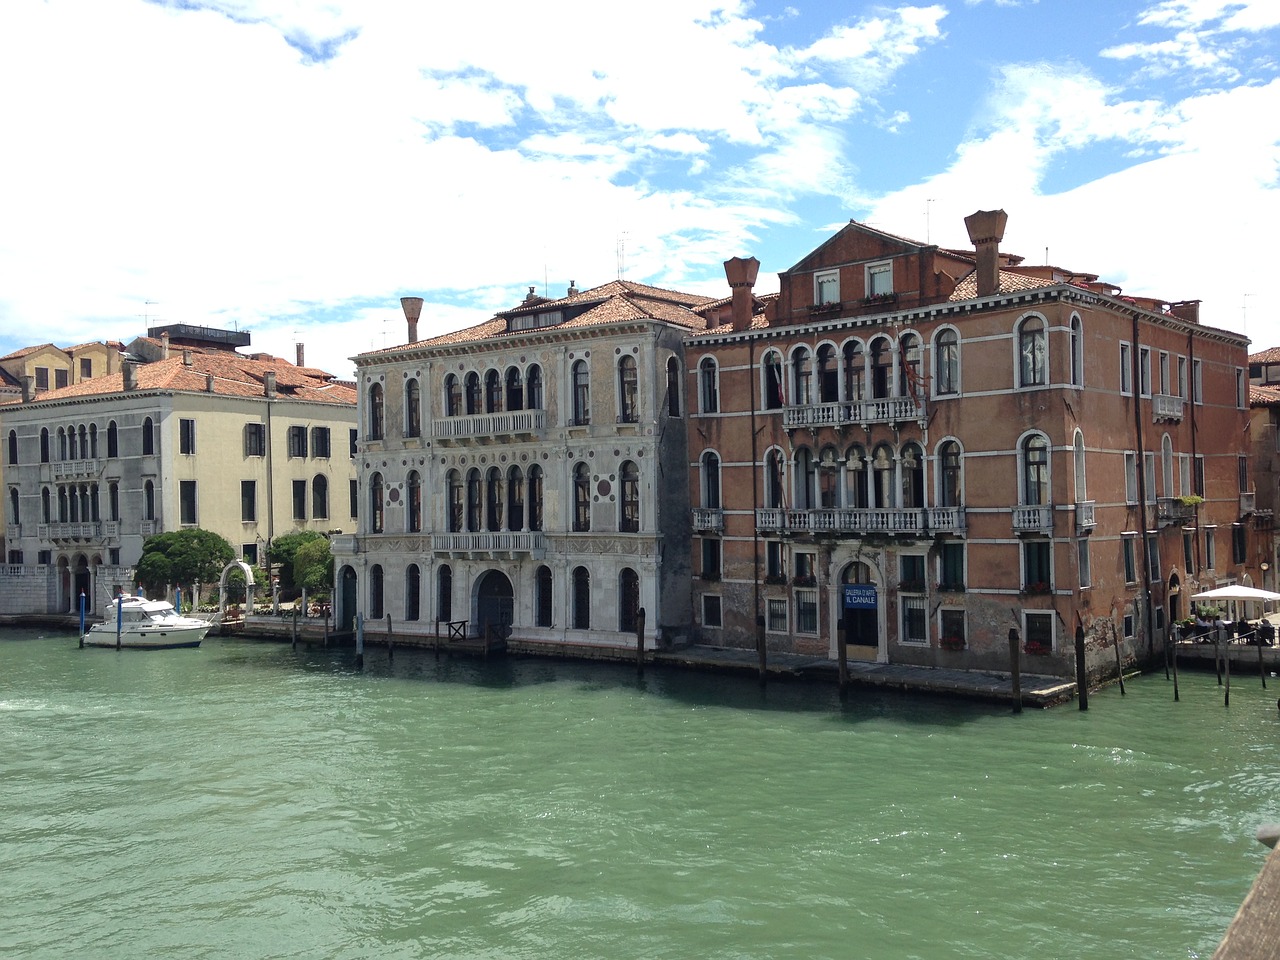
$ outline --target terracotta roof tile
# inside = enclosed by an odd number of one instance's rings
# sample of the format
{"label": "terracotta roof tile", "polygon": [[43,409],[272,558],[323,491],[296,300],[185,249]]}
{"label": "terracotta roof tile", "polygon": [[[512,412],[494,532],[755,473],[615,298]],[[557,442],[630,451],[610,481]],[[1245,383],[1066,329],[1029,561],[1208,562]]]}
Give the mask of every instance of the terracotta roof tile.
{"label": "terracotta roof tile", "polygon": [[45,343],[19,349],[3,357],[0,357],[0,361],[22,358],[36,352],[46,349],[62,350],[52,343]]}
{"label": "terracotta roof tile", "polygon": [[[1002,269],[999,273],[999,286],[1001,294],[1045,288],[1057,285],[1054,281],[1036,277],[1027,276]],[[955,302],[977,299],[977,286],[976,271],[972,271],[958,281],[948,300]]]}
{"label": "terracotta roof tile", "polygon": [[1248,355],[1248,363],[1269,364],[1280,363],[1280,347],[1273,347]]}
{"label": "terracotta roof tile", "polygon": [[1251,385],[1249,393],[1250,405],[1256,407],[1266,407],[1280,405],[1280,389],[1258,385]]}

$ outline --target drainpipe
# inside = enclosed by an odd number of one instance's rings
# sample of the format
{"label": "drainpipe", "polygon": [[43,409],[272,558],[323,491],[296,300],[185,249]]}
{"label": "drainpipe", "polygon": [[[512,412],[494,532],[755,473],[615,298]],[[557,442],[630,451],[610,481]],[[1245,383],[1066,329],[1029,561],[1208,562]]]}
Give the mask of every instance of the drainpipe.
{"label": "drainpipe", "polygon": [[1135,310],[1131,316],[1133,348],[1131,359],[1134,390],[1134,423],[1137,458],[1137,479],[1139,503],[1142,570],[1142,580],[1144,592],[1144,631],[1146,635],[1149,656],[1153,655],[1154,649],[1152,586],[1148,548],[1148,516],[1145,469],[1146,460],[1143,440],[1141,394],[1142,390],[1138,315]]}
{"label": "drainpipe", "polygon": [[753,605],[755,637],[762,663],[760,676],[764,676],[763,657],[763,613],[761,607],[760,577],[761,573],[760,540],[758,521],[760,505],[759,479],[758,432],[756,422],[757,399],[755,392],[755,381],[756,373],[755,362],[754,339],[749,337],[749,391],[750,413],[752,479],[753,535]]}
{"label": "drainpipe", "polygon": [[[1198,442],[1198,420],[1196,415],[1195,392],[1195,348],[1194,331],[1188,330],[1188,361],[1187,404],[1191,430],[1191,475],[1193,492],[1202,493],[1196,489],[1196,473]],[[1198,572],[1203,569],[1203,561],[1199,519],[1199,508],[1196,507],[1194,525],[1195,533],[1193,547]]]}

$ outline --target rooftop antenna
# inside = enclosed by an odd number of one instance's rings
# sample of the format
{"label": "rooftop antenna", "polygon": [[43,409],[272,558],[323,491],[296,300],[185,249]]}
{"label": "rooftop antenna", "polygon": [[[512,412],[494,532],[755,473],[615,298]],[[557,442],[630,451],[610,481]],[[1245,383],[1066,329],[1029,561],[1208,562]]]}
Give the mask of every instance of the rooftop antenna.
{"label": "rooftop antenna", "polygon": [[925,212],[926,218],[926,242],[928,245],[931,241],[930,212],[930,205],[934,202],[934,198],[926,198],[926,208]]}
{"label": "rooftop antenna", "polygon": [[1249,297],[1256,296],[1252,293],[1244,293],[1242,296],[1242,333],[1247,333],[1247,301]]}
{"label": "rooftop antenna", "polygon": [[617,279],[623,279],[625,272],[625,251],[627,231],[622,231],[618,236],[616,248],[617,268]]}
{"label": "rooftop antenna", "polygon": [[1049,248],[1046,244],[1045,248],[1044,259],[1044,263],[1047,267],[1050,263],[1049,258]]}
{"label": "rooftop antenna", "polygon": [[151,319],[150,314],[149,307],[158,303],[157,301],[144,300],[144,312],[143,316],[144,322],[144,326],[149,326],[150,320]]}

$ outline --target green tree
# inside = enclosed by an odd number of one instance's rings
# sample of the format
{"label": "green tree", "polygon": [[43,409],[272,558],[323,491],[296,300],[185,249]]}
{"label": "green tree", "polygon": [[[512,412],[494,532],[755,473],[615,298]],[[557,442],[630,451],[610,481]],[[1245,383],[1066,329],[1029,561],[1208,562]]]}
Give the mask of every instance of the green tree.
{"label": "green tree", "polygon": [[333,562],[329,539],[307,541],[296,550],[292,566],[294,582],[313,596],[328,595],[331,591],[333,580]]}
{"label": "green tree", "polygon": [[325,534],[311,530],[305,530],[279,536],[272,541],[268,554],[269,562],[275,567],[280,579],[281,594],[289,597],[296,596],[302,585],[295,578],[294,560],[299,548],[308,543],[323,542],[328,550],[328,540]]}
{"label": "green tree", "polygon": [[232,545],[218,534],[198,528],[163,533],[147,538],[143,545],[143,552],[136,569],[138,580],[149,593],[163,593],[169,584],[188,585],[215,582],[220,576],[222,569],[236,557]]}

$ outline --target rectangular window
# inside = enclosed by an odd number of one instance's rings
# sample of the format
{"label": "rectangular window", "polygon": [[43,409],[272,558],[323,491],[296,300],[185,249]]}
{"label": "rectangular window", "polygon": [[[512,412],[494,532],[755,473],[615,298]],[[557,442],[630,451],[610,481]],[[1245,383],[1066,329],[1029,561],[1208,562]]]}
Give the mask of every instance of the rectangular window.
{"label": "rectangular window", "polygon": [[1196,454],[1194,464],[1194,493],[1204,498],[1205,492],[1205,462],[1203,454]]}
{"label": "rectangular window", "polygon": [[795,598],[797,614],[796,623],[797,633],[814,635],[818,633],[818,610],[817,591],[809,589],[795,591]]}
{"label": "rectangular window", "polygon": [[839,274],[837,270],[815,274],[815,303],[819,305],[840,303]]}
{"label": "rectangular window", "polygon": [[1192,469],[1192,460],[1190,454],[1179,454],[1179,495],[1187,495],[1191,493],[1193,489],[1191,479]]}
{"label": "rectangular window", "polygon": [[902,620],[900,637],[902,643],[923,645],[928,643],[926,619],[926,599],[921,596],[900,596],[899,600]]}
{"label": "rectangular window", "polygon": [[[52,563],[52,550],[40,550],[37,554],[37,563],[41,565],[48,565]],[[112,548],[112,552],[110,562],[113,565],[119,565],[119,548]]]}
{"label": "rectangular window", "polygon": [[1161,582],[1162,578],[1161,572],[1162,568],[1158,535],[1149,532],[1146,537],[1146,553],[1148,565],[1148,574],[1152,582],[1157,583]]}
{"label": "rectangular window", "polygon": [[886,296],[893,292],[892,265],[890,261],[870,264],[866,267],[866,288],[868,297]]}
{"label": "rectangular window", "polygon": [[180,421],[180,453],[184,455],[193,455],[195,452],[195,423],[194,419],[182,418]]}
{"label": "rectangular window", "polygon": [[1240,493],[1247,493],[1249,490],[1249,481],[1248,460],[1246,455],[1238,455],[1238,488]]}
{"label": "rectangular window", "polygon": [[1046,540],[1028,540],[1023,543],[1024,577],[1024,592],[1029,593],[1046,593],[1050,591],[1052,583],[1051,558],[1051,543]]}
{"label": "rectangular window", "polygon": [[959,541],[944,541],[941,548],[939,564],[940,568],[939,585],[942,590],[963,590],[965,585],[964,569],[965,563],[965,554],[964,543]]}
{"label": "rectangular window", "polygon": [[1151,397],[1151,352],[1149,347],[1139,346],[1139,388],[1141,397]]}
{"label": "rectangular window", "polygon": [[700,576],[705,580],[719,580],[721,575],[721,541],[715,538],[703,538],[701,542],[702,571]]}
{"label": "rectangular window", "polygon": [[356,456],[357,452],[358,430],[354,428],[349,430],[349,457],[353,460]]}
{"label": "rectangular window", "polygon": [[1194,575],[1196,572],[1194,560],[1194,531],[1184,529],[1183,534],[1184,567],[1186,575]]}
{"label": "rectangular window", "polygon": [[720,596],[703,595],[703,626],[717,628],[722,626],[721,601]]}
{"label": "rectangular window", "polygon": [[1216,570],[1216,526],[1204,526],[1204,569],[1208,571]]}
{"label": "rectangular window", "polygon": [[768,632],[783,633],[788,630],[788,617],[787,600],[771,598],[767,600],[767,628]]}
{"label": "rectangular window", "polygon": [[1160,351],[1159,356],[1159,392],[1166,396],[1171,394],[1171,379],[1170,356],[1167,351]]}
{"label": "rectangular window", "polygon": [[256,522],[256,480],[242,480],[241,485],[241,515],[242,522]]}
{"label": "rectangular window", "polygon": [[312,457],[328,459],[331,455],[330,427],[312,427],[311,434]]}
{"label": "rectangular window", "polygon": [[1122,536],[1122,548],[1124,572],[1124,579],[1127,584],[1136,582],[1135,542],[1137,534],[1125,532]]}
{"label": "rectangular window", "polygon": [[1135,505],[1138,501],[1137,464],[1137,456],[1135,451],[1125,451],[1124,455],[1125,485],[1126,503]]}
{"label": "rectangular window", "polygon": [[957,609],[945,609],[940,612],[940,620],[939,624],[941,645],[944,649],[953,650],[963,650],[967,644],[967,635],[965,617],[965,611]]}
{"label": "rectangular window", "polygon": [[1184,400],[1187,399],[1187,390],[1188,386],[1187,375],[1187,359],[1183,356],[1178,356],[1176,368],[1177,372],[1177,395]]}
{"label": "rectangular window", "polygon": [[49,369],[46,367],[35,367],[35,386],[37,390],[49,390]]}
{"label": "rectangular window", "polygon": [[306,520],[306,492],[307,484],[305,480],[292,480],[292,490],[293,520]]}
{"label": "rectangular window", "polygon": [[815,566],[816,554],[803,552],[797,552],[794,556],[794,581],[797,586],[816,586],[816,577]]}
{"label": "rectangular window", "polygon": [[260,457],[265,455],[265,424],[252,422],[244,425],[244,457]]}
{"label": "rectangular window", "polygon": [[55,387],[62,388],[69,385],[69,370],[65,369],[55,369],[54,373],[55,383]]}
{"label": "rectangular window", "polygon": [[900,589],[908,591],[924,592],[925,586],[925,557],[921,555],[901,555],[899,559],[900,565]]}
{"label": "rectangular window", "polygon": [[1134,636],[1134,631],[1135,623],[1133,613],[1126,613],[1123,619],[1123,635],[1125,639],[1132,639]]}
{"label": "rectangular window", "polygon": [[1202,362],[1199,358],[1192,361],[1192,395],[1193,403],[1198,405],[1203,404],[1203,372]]}
{"label": "rectangular window", "polygon": [[1091,587],[1090,540],[1081,537],[1078,542],[1079,587],[1082,589]]}
{"label": "rectangular window", "polygon": [[1247,560],[1247,538],[1246,527],[1240,523],[1234,523],[1231,528],[1232,538],[1232,555],[1234,564],[1244,564]]}
{"label": "rectangular window", "polygon": [[766,546],[766,582],[777,583],[784,583],[786,574],[783,558],[782,544],[777,541],[767,541]]}
{"label": "rectangular window", "polygon": [[19,565],[23,564],[23,551],[19,550],[10,550],[8,553],[8,557],[7,561],[9,565]]}
{"label": "rectangular window", "polygon": [[1237,367],[1235,370],[1236,394],[1236,406],[1240,409],[1246,409],[1248,405],[1248,399],[1247,380],[1244,369]]}
{"label": "rectangular window", "polygon": [[307,430],[305,426],[294,426],[288,428],[288,458],[305,458],[307,454]]}
{"label": "rectangular window", "polygon": [[79,362],[80,364],[80,378],[83,380],[92,378],[92,362],[91,358],[81,358]]}
{"label": "rectangular window", "polygon": [[179,482],[179,495],[180,523],[184,525],[194,525],[198,523],[197,504],[197,485],[195,480],[184,480]]}
{"label": "rectangular window", "polygon": [[1051,653],[1053,649],[1054,634],[1052,613],[1024,612],[1024,629],[1025,643],[1024,648],[1028,653],[1039,654]]}
{"label": "rectangular window", "polygon": [[1124,395],[1132,395],[1133,391],[1132,384],[1132,368],[1131,345],[1126,342],[1120,342],[1120,392]]}
{"label": "rectangular window", "polygon": [[1147,503],[1153,503],[1156,499],[1156,456],[1154,452],[1146,452],[1143,459],[1144,465],[1145,498]]}
{"label": "rectangular window", "polygon": [[359,499],[358,484],[357,480],[353,479],[349,481],[349,494],[350,498],[349,511],[350,517],[354,518],[358,517],[358,503]]}

